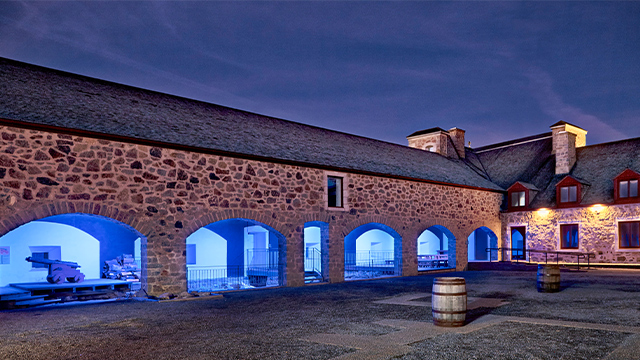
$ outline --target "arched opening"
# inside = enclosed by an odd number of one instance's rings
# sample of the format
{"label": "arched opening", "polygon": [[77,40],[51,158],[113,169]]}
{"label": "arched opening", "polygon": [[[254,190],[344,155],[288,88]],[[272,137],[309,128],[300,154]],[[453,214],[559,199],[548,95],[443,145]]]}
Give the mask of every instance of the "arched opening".
{"label": "arched opening", "polygon": [[430,227],[421,233],[417,240],[418,271],[422,271],[446,268],[454,268],[456,263],[456,240],[454,236],[445,226],[435,225]]}
{"label": "arched opening", "polygon": [[345,247],[345,280],[350,280],[367,279],[401,275],[402,263],[402,238],[395,230],[383,224],[377,223],[368,223],[355,229],[346,236],[344,241]]}
{"label": "arched opening", "polygon": [[473,231],[468,238],[468,262],[479,262],[484,261],[497,260],[497,250],[491,251],[487,249],[493,248],[496,249],[498,245],[498,239],[494,232],[488,228],[483,226]]}
{"label": "arched opening", "polygon": [[328,281],[329,258],[328,251],[329,228],[326,222],[315,221],[305,223],[304,228],[304,261],[305,283],[314,283]]}
{"label": "arched opening", "polygon": [[[146,237],[130,226],[106,217],[80,213],[72,213],[52,216],[27,223],[0,237],[0,247],[7,256],[0,264],[0,286],[6,286],[10,284],[47,283],[48,265],[42,263],[25,261],[27,257],[37,260],[60,260],[79,264],[78,270],[84,275],[83,286],[101,284],[94,280],[108,277],[107,262],[119,261],[120,271],[112,276],[111,280],[127,280],[131,289],[136,290],[146,286],[146,245]],[[126,269],[121,265],[126,261]]]}
{"label": "arched opening", "polygon": [[186,238],[187,286],[189,291],[210,291],[254,288],[285,285],[286,248],[284,236],[269,226],[251,219],[236,218],[214,222],[199,229]]}

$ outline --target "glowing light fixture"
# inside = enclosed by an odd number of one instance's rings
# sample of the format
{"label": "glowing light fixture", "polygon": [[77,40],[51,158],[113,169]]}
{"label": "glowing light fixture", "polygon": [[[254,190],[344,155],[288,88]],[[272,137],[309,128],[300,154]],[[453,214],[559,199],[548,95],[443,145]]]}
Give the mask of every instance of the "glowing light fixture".
{"label": "glowing light fixture", "polygon": [[545,217],[549,214],[550,210],[547,208],[542,208],[537,210],[538,215],[541,216]]}
{"label": "glowing light fixture", "polygon": [[592,206],[591,205],[590,209],[595,212],[599,212],[598,213],[604,209],[604,206],[600,204],[596,204]]}

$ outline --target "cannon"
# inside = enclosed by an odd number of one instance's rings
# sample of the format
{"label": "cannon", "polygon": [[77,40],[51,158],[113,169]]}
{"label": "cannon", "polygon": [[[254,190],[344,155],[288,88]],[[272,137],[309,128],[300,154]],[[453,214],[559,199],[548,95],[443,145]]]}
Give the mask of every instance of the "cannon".
{"label": "cannon", "polygon": [[58,284],[62,283],[66,280],[72,283],[78,283],[84,281],[85,275],[78,270],[80,266],[76,263],[67,261],[43,259],[36,259],[28,256],[25,260],[30,262],[48,265],[48,270],[47,281],[52,284]]}

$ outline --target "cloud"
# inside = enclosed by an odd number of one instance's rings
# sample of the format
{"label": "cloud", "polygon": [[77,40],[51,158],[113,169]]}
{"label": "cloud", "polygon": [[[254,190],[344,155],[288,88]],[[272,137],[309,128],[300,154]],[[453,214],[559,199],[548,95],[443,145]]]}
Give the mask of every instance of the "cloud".
{"label": "cloud", "polygon": [[595,135],[599,141],[608,141],[626,138],[627,136],[623,133],[596,116],[586,113],[581,109],[565,103],[560,95],[553,88],[553,80],[548,73],[539,68],[532,66],[525,70],[524,74],[529,80],[533,97],[536,98],[543,112],[551,116],[557,120],[563,120],[581,127]]}

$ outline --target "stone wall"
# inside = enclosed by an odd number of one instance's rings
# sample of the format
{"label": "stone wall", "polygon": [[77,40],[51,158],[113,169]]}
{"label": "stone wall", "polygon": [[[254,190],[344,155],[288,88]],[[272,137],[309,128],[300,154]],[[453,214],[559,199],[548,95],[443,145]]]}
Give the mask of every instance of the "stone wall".
{"label": "stone wall", "polygon": [[[640,204],[625,204],[627,205],[596,206],[577,208],[559,209],[504,213],[502,215],[502,242],[501,246],[510,247],[509,230],[510,226],[527,226],[527,248],[543,250],[560,250],[560,224],[579,224],[579,252],[592,252],[597,257],[591,262],[602,263],[619,263],[636,264],[640,263],[640,250],[617,249],[618,237],[617,221],[640,220]],[[566,257],[566,261],[575,262],[575,256],[571,257]]]}
{"label": "stone wall", "polygon": [[304,255],[303,230],[305,222],[320,221],[329,223],[329,277],[332,282],[343,281],[344,250],[343,237],[358,226],[371,222],[379,222],[396,230],[402,237],[403,275],[417,275],[416,238],[431,225],[446,226],[456,236],[457,270],[466,267],[466,240],[470,232],[483,225],[498,233],[500,228],[499,209],[502,197],[499,193],[358,174],[346,174],[347,211],[326,209],[325,184],[326,174],[324,170],[270,162],[264,162],[87,137],[0,126],[0,236],[30,221],[58,214],[81,212],[109,217],[135,228],[147,238],[142,247],[142,259],[148,292],[154,294],[185,291],[186,287],[185,239],[199,228],[215,221],[234,218],[246,218],[262,222],[284,235],[286,251],[286,286],[299,286],[304,284]]}

